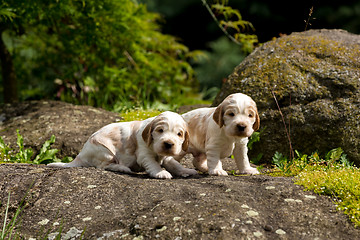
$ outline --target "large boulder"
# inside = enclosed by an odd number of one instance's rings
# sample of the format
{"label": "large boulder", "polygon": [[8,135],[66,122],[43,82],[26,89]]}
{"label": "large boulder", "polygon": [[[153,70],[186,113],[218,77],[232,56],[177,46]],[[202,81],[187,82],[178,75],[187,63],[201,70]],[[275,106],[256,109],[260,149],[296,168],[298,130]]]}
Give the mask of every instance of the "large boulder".
{"label": "large boulder", "polygon": [[36,152],[40,151],[41,146],[45,141],[50,139],[51,135],[55,135],[56,139],[53,147],[59,150],[57,156],[60,158],[67,156],[75,157],[91,134],[106,125],[121,119],[119,114],[107,111],[102,109],[89,106],[80,106],[58,101],[31,101],[18,103],[0,105],[0,135],[6,144],[10,144],[14,149],[16,146],[16,130],[18,129],[20,133],[24,138],[24,143],[26,148],[32,148]]}
{"label": "large boulder", "polygon": [[[286,129],[290,132],[290,137],[293,149],[309,154],[317,150],[322,153],[341,146],[350,159],[360,165],[360,36],[341,30],[310,30],[305,32],[296,33],[278,38],[264,44],[247,57],[234,71],[223,85],[220,92],[214,101],[214,105],[218,104],[228,95],[235,92],[242,92],[251,96],[257,103],[260,113],[262,134],[260,142],[254,145],[251,155],[263,154],[263,161],[269,163],[275,152],[289,153],[289,139],[286,133]],[[282,114],[286,125],[282,121]]]}

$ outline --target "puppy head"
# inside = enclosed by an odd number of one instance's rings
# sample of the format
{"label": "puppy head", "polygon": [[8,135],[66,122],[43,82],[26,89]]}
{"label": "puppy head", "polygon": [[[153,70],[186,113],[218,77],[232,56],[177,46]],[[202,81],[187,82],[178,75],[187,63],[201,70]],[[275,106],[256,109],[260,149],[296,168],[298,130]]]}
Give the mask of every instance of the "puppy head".
{"label": "puppy head", "polygon": [[215,109],[213,116],[213,120],[220,126],[220,128],[224,127],[225,134],[229,136],[242,137],[250,137],[254,131],[258,130],[260,126],[260,120],[257,109],[256,104],[249,96],[239,93],[228,95],[228,97]]}
{"label": "puppy head", "polygon": [[187,124],[181,116],[175,113],[166,111],[162,113],[156,117],[147,125],[142,133],[142,137],[149,147],[153,146],[152,147],[153,151],[159,155],[166,156],[172,156],[179,155],[183,149],[183,152],[187,150],[189,143],[189,136]]}

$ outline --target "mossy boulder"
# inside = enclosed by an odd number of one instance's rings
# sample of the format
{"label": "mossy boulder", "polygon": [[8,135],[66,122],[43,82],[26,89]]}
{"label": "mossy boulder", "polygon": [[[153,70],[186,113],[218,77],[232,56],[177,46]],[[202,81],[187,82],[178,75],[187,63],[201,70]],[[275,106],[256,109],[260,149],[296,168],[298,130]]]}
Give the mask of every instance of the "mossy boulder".
{"label": "mossy boulder", "polygon": [[360,36],[341,30],[310,30],[305,32],[296,33],[278,38],[264,44],[247,57],[234,71],[223,85],[213,104],[217,105],[228,95],[235,92],[241,92],[249,95],[257,102],[261,120],[261,141],[255,145],[250,155],[264,154],[262,158],[264,162],[271,162],[271,158],[276,151],[289,154],[289,142],[281,115],[283,115],[293,148],[303,153],[309,154],[317,150],[322,153],[341,146],[351,160],[360,165]]}

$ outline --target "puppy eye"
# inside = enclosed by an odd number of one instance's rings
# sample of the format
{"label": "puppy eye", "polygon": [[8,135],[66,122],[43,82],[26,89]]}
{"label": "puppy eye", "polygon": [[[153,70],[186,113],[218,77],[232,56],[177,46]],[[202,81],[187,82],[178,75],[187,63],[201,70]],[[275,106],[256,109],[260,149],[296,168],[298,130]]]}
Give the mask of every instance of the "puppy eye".
{"label": "puppy eye", "polygon": [[178,135],[180,137],[182,137],[183,133],[182,135],[182,132],[178,132],[177,136]]}
{"label": "puppy eye", "polygon": [[232,117],[234,117],[236,115],[232,112],[231,111],[228,115]]}
{"label": "puppy eye", "polygon": [[161,128],[157,130],[157,132],[162,133],[163,133],[163,128],[162,130]]}
{"label": "puppy eye", "polygon": [[251,112],[248,116],[251,118],[254,116]]}

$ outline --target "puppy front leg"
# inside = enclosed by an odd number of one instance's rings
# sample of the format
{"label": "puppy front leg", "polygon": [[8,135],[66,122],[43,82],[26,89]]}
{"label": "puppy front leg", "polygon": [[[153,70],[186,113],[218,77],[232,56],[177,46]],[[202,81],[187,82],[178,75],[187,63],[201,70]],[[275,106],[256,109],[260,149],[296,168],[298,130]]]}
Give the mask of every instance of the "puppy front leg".
{"label": "puppy front leg", "polygon": [[139,165],[139,166],[143,167],[148,174],[152,177],[154,178],[167,179],[171,179],[172,177],[172,175],[167,171],[162,169],[159,162],[156,161],[156,156],[150,153],[146,154],[140,154],[137,158],[137,162]]}
{"label": "puppy front leg", "polygon": [[249,161],[247,153],[248,151],[247,145],[248,141],[248,139],[247,139],[240,142],[236,143],[233,153],[235,160],[237,166],[241,174],[259,174],[259,171],[255,168],[251,167]]}
{"label": "puppy front leg", "polygon": [[168,157],[164,157],[162,165],[171,173],[175,175],[183,177],[187,177],[192,175],[196,175],[197,173],[198,172],[194,169],[192,169],[186,168],[173,158],[174,157],[169,156]]}
{"label": "puppy front leg", "polygon": [[226,171],[224,171],[222,167],[222,163],[220,159],[220,152],[215,149],[214,151],[214,149],[210,147],[206,152],[207,157],[208,171],[210,175],[226,176],[228,175]]}

